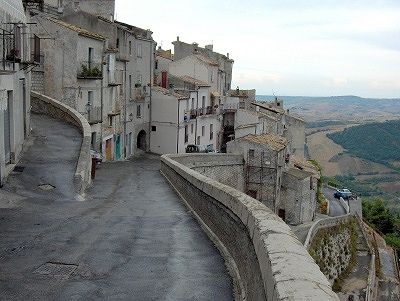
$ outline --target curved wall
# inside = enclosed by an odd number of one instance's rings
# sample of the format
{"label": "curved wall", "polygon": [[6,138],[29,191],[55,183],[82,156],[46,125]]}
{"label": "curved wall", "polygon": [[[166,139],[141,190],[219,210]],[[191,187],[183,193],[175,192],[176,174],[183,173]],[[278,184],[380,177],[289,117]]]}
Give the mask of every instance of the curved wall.
{"label": "curved wall", "polygon": [[74,109],[56,100],[49,97],[33,91],[31,91],[31,98],[32,112],[49,115],[50,116],[73,124],[78,127],[82,134],[82,142],[77,164],[73,180],[76,193],[83,194],[86,188],[91,182],[91,157],[90,153],[91,133],[90,125],[82,115]]}
{"label": "curved wall", "polygon": [[[247,300],[297,300],[322,301],[339,300],[337,296],[332,290],[329,283],[307,251],[290,229],[281,219],[263,204],[239,191],[209,178],[188,167],[196,166],[196,155],[191,160],[188,154],[182,155],[164,155],[161,159],[161,171],[193,211],[195,215],[204,226],[208,228],[217,239],[220,248],[228,251],[227,263],[232,262],[231,273],[236,284],[236,299]],[[211,161],[216,160],[223,161],[223,155],[208,155]],[[223,257],[227,255],[222,252]]]}

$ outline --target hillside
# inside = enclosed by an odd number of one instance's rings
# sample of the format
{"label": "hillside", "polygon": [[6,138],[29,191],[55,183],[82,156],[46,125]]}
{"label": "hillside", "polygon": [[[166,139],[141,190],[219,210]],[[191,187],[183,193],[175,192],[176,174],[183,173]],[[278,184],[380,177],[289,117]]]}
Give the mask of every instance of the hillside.
{"label": "hillside", "polygon": [[341,132],[337,132],[328,134],[327,137],[331,139],[336,143],[340,145],[353,155],[368,160],[383,164],[394,169],[400,160],[400,120],[394,120],[380,123],[372,123],[346,128]]}
{"label": "hillside", "polygon": [[[336,123],[340,124],[342,120],[346,123],[351,122],[361,123],[359,122],[382,121],[397,119],[400,114],[400,99],[363,98],[355,96],[310,97],[302,96],[279,96],[280,99],[283,99],[285,108],[290,110],[291,114],[298,116],[309,122],[319,122]],[[257,95],[257,100],[262,101],[271,101],[276,97],[269,95]]]}

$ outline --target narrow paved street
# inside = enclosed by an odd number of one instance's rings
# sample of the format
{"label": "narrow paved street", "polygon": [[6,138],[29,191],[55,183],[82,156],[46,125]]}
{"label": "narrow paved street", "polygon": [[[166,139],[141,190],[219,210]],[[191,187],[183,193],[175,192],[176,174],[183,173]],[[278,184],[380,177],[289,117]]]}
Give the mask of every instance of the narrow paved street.
{"label": "narrow paved street", "polygon": [[325,197],[325,198],[329,200],[329,211],[330,209],[329,216],[335,217],[333,216],[338,216],[345,215],[346,213],[345,209],[342,207],[338,199],[337,200],[334,196],[335,189],[334,189],[327,187],[323,187],[323,193]]}
{"label": "narrow paved street", "polygon": [[[26,167],[20,172],[14,172],[0,192],[0,256],[0,295],[2,300],[232,300],[232,284],[221,256],[163,177],[159,174],[159,157],[151,156],[127,162],[103,164],[97,171],[96,181],[87,193],[85,202],[78,202],[72,192],[72,187],[67,179],[72,175],[80,143],[79,132],[68,125],[50,118],[35,116],[33,122],[34,129],[31,144],[20,165]],[[55,187],[46,186],[39,188],[40,184],[49,184]]]}

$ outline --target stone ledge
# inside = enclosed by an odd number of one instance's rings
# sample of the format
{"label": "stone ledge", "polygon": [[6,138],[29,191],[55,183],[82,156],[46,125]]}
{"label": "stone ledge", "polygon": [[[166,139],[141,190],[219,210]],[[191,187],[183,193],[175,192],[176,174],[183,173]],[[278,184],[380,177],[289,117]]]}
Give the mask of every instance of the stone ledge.
{"label": "stone ledge", "polygon": [[[337,296],[331,289],[329,283],[309,254],[290,229],[281,219],[263,204],[241,192],[233,188],[213,180],[191,169],[178,161],[183,162],[182,157],[189,158],[194,161],[201,156],[185,154],[186,155],[163,155],[161,159],[163,168],[168,168],[176,172],[183,179],[214,200],[219,203],[242,223],[252,243],[262,275],[262,283],[257,284],[264,292],[267,300],[286,300],[335,301],[339,300]],[[239,267],[241,258],[236,258],[232,256]],[[243,249],[241,253],[246,254],[251,250]],[[247,275],[240,275],[242,279]],[[246,292],[247,296],[252,292]],[[224,242],[223,237],[219,239]]]}
{"label": "stone ledge", "polygon": [[54,99],[34,91],[31,91],[31,97],[32,111],[36,113],[45,114],[58,119],[63,120],[76,126],[82,132],[82,142],[74,176],[73,181],[76,193],[80,195],[84,194],[85,189],[91,184],[91,157],[90,153],[91,133],[91,129],[89,124],[85,118],[78,112],[74,109]]}

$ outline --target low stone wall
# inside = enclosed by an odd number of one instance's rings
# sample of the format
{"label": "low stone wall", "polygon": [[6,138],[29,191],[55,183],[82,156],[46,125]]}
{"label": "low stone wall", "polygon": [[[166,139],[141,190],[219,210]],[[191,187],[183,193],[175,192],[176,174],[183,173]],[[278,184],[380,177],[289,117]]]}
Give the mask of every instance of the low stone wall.
{"label": "low stone wall", "polygon": [[275,214],[262,203],[233,188],[211,179],[184,165],[185,161],[193,168],[193,159],[185,155],[165,155],[161,157],[161,171],[177,191],[190,208],[216,244],[225,258],[236,286],[236,300],[267,300],[271,301],[284,300],[298,300],[321,301],[340,300],[332,290],[329,283],[307,251],[287,225]]}
{"label": "low stone wall", "polygon": [[244,191],[245,184],[244,169],[244,160],[242,155],[222,154],[216,154],[185,154],[180,156],[176,161],[185,165],[196,171],[212,179],[241,191]]}
{"label": "low stone wall", "polygon": [[73,181],[76,193],[83,194],[87,186],[90,185],[91,179],[90,172],[91,174],[91,157],[90,153],[91,133],[90,125],[84,117],[78,112],[72,108],[56,100],[44,95],[31,91],[31,100],[32,112],[41,114],[45,114],[50,116],[70,123],[78,127],[82,134],[82,142],[75,173]]}
{"label": "low stone wall", "polygon": [[304,248],[309,249],[312,240],[316,234],[320,229],[327,228],[339,225],[341,223],[349,221],[349,220],[352,216],[348,214],[346,215],[334,217],[330,217],[323,219],[319,220],[313,224],[311,228],[309,229],[306,240],[304,244]]}
{"label": "low stone wall", "polygon": [[345,200],[341,197],[340,196],[339,201],[340,205],[342,206],[346,213],[347,214],[351,213],[350,212],[350,208],[346,200]]}

